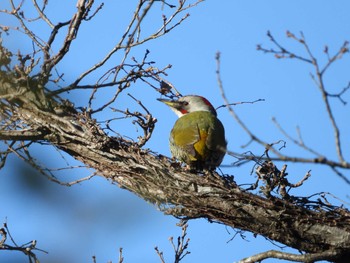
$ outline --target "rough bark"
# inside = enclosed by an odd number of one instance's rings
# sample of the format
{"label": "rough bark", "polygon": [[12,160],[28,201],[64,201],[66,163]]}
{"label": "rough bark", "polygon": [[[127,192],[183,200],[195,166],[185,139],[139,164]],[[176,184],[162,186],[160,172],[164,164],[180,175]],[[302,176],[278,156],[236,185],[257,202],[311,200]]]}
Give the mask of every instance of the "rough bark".
{"label": "rough bark", "polygon": [[350,256],[350,213],[347,209],[311,210],[287,200],[278,199],[274,197],[266,198],[254,194],[239,188],[230,176],[224,177],[214,173],[198,174],[189,172],[167,158],[139,148],[136,144],[121,138],[107,136],[87,112],[78,112],[68,104],[64,107],[48,97],[44,99],[28,87],[28,82],[19,81],[14,78],[1,76],[0,81],[1,111],[11,111],[11,118],[16,117],[29,128],[24,131],[0,130],[0,140],[20,140],[43,141],[49,142],[95,170],[101,176],[136,194],[145,200],[157,205],[167,214],[186,219],[203,218],[238,229],[249,231],[307,253],[318,253],[326,251],[332,251],[329,261],[345,262]]}

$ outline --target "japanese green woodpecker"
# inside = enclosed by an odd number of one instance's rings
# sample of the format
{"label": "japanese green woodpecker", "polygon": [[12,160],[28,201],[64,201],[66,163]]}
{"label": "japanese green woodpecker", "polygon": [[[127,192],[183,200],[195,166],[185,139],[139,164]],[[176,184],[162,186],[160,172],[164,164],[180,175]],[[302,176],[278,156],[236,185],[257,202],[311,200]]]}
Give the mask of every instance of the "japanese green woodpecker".
{"label": "japanese green woodpecker", "polygon": [[223,125],[217,117],[217,114],[215,109],[209,101],[203,97],[195,95],[188,95],[175,100],[157,99],[169,106],[176,114],[179,118],[175,123],[170,134],[170,150],[173,157],[189,165],[191,169],[197,169],[201,170],[206,169],[214,169],[220,165],[226,152],[226,146],[225,133]]}

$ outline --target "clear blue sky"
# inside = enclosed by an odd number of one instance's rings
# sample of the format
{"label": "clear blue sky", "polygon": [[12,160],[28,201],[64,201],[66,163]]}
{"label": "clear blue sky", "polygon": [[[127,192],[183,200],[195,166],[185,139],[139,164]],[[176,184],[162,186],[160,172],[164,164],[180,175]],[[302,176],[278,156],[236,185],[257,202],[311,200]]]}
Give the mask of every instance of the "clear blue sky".
{"label": "clear blue sky", "polygon": [[[231,102],[252,101],[261,98],[266,102],[236,106],[237,113],[253,131],[267,141],[273,142],[284,138],[270,120],[275,116],[286,130],[296,136],[295,127],[299,125],[305,142],[316,150],[332,158],[336,158],[333,136],[321,97],[309,74],[311,66],[295,60],[277,60],[256,50],[257,43],[271,48],[266,33],[269,29],[277,39],[295,52],[305,55],[305,51],[284,35],[288,29],[298,35],[301,30],[321,63],[326,61],[322,52],[326,43],[331,53],[336,51],[345,40],[350,40],[349,1],[256,1],[206,1],[189,11],[191,15],[183,24],[164,37],[135,49],[133,56],[141,59],[146,48],[151,51],[149,57],[159,68],[171,64],[167,79],[183,94],[199,94],[205,96],[216,106],[223,104],[216,81],[214,56],[218,50],[222,53],[222,77],[227,96]],[[167,262],[172,262],[174,253],[168,240],[170,236],[177,237],[181,232],[176,219],[164,215],[152,205],[100,177],[69,188],[57,185],[39,176],[32,176],[30,168],[21,166],[14,156],[8,160],[7,167],[0,171],[0,198],[2,202],[0,221],[7,221],[13,236],[18,243],[24,243],[36,238],[39,248],[49,251],[48,255],[37,253],[42,262],[92,262],[91,256],[96,255],[98,263],[110,261],[118,262],[118,248],[123,246],[125,262],[160,262],[153,248],[157,246],[163,251]],[[98,61],[118,40],[131,16],[137,1],[106,1],[104,7],[94,19],[83,26],[67,57],[59,65],[58,70],[65,73],[64,78],[67,84],[74,80],[78,75]],[[189,222],[190,254],[181,262],[234,262],[244,257],[278,247],[260,237],[245,233],[246,241],[238,236],[228,243],[236,231],[201,219]],[[177,117],[155,99],[160,96],[142,82],[128,90],[149,108],[158,121],[153,137],[146,147],[165,155],[170,155],[168,147],[168,135]],[[288,169],[291,182],[298,182],[308,170],[312,168],[312,176],[301,189],[296,190],[291,194],[308,195],[323,191],[331,193],[348,202],[350,187],[328,169],[304,165],[289,164]],[[251,150],[258,154],[264,152],[260,146],[252,145],[245,149],[241,148],[249,139],[225,109],[221,109],[218,114],[225,126],[229,149],[236,152]],[[347,85],[349,80],[350,58],[346,57],[329,71],[325,79],[330,91],[335,93]],[[67,1],[51,1],[47,11],[54,22],[66,21],[74,11],[75,4]],[[350,128],[348,120],[349,108],[335,100],[331,102],[335,108],[344,141],[344,156],[349,157],[349,143],[345,144],[345,138],[349,138]],[[250,174],[253,163],[237,168],[222,168],[223,172],[233,174],[239,184],[254,182],[255,176]],[[51,166],[57,166],[58,154],[48,147],[36,147],[35,151],[42,162]],[[153,32],[162,22],[160,2],[150,17],[146,18],[143,32]],[[140,131],[127,119],[114,124],[119,133],[136,138]],[[23,37],[12,34],[4,39],[3,44],[9,46],[15,51],[19,48],[30,51],[32,46],[23,43]],[[141,110],[129,97],[125,96],[113,106],[121,109]],[[20,254],[0,252],[0,261],[15,262],[26,261]],[[65,172],[63,181],[87,175],[92,171],[76,170]],[[74,93],[67,96],[79,106],[86,105],[86,95]],[[288,142],[285,154],[309,156]],[[40,24],[33,27],[43,39],[47,39],[48,28]],[[8,16],[0,13],[0,25],[14,22]],[[116,55],[106,67],[119,64],[120,58]],[[223,163],[228,165],[236,159],[227,156]],[[9,5],[4,1],[0,5],[0,10]],[[349,92],[343,99],[350,101]],[[106,120],[109,116],[98,116]],[[89,80],[100,77],[96,75]]]}

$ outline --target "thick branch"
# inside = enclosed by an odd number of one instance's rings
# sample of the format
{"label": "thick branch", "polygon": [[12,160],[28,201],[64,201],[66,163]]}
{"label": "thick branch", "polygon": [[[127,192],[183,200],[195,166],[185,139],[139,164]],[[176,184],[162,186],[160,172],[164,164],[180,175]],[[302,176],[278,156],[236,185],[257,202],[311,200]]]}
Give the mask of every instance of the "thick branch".
{"label": "thick branch", "polygon": [[203,218],[229,226],[258,234],[305,252],[312,253],[317,253],[328,250],[337,251],[337,256],[344,256],[349,254],[350,248],[350,212],[344,209],[331,210],[325,211],[321,209],[317,211],[304,208],[288,201],[275,198],[266,199],[243,190],[238,187],[231,177],[222,177],[215,173],[201,175],[190,173],[179,166],[172,164],[168,158],[163,158],[145,150],[140,149],[136,143],[127,142],[121,138],[108,137],[100,128],[93,119],[89,118],[87,114],[67,112],[67,116],[58,115],[54,112],[45,111],[28,102],[16,110],[28,127],[43,127],[47,132],[44,139],[97,171],[97,173],[136,194],[142,198],[157,205],[166,213],[182,218]]}
{"label": "thick branch", "polygon": [[37,130],[27,129],[28,130],[24,130],[12,131],[14,130],[8,131],[0,130],[0,140],[6,140],[23,141],[27,141],[25,140],[31,141],[35,141],[44,139],[45,133],[41,131]]}

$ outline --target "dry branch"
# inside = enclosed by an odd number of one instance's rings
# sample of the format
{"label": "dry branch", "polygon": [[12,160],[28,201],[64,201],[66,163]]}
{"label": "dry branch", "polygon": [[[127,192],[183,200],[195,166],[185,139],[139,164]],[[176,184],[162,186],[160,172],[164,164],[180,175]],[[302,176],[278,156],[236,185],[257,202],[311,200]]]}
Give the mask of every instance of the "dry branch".
{"label": "dry branch", "polygon": [[[216,173],[199,175],[190,173],[175,165],[168,159],[154,154],[120,138],[108,137],[97,124],[95,120],[88,118],[84,112],[68,113],[64,116],[59,116],[54,112],[45,111],[39,108],[28,100],[23,98],[26,103],[15,109],[22,121],[31,127],[43,127],[46,132],[39,140],[47,141],[69,154],[86,165],[96,170],[99,175],[138,195],[144,199],[158,206],[167,214],[186,219],[203,218],[235,228],[252,232],[308,253],[317,253],[327,250],[337,251],[337,256],[349,256],[350,246],[350,212],[340,208],[325,210],[320,202],[312,210],[288,201],[272,197],[268,199],[255,195],[239,188],[231,177],[221,177]],[[4,138],[0,131],[0,139]]]}
{"label": "dry branch", "polygon": [[317,253],[309,254],[302,254],[300,255],[289,253],[274,250],[270,250],[241,260],[237,262],[240,263],[251,263],[260,262],[263,260],[273,258],[278,259],[287,260],[295,262],[300,262],[311,263],[317,261],[328,259],[332,260],[332,258],[336,255],[337,251],[326,251]]}
{"label": "dry branch", "polygon": [[307,42],[303,33],[301,32],[299,37],[287,30],[287,37],[290,38],[300,44],[306,52],[307,56],[302,56],[288,50],[277,41],[269,31],[267,35],[275,48],[267,49],[258,45],[257,49],[265,53],[272,54],[277,58],[284,58],[295,59],[311,64],[313,68],[313,72],[310,74],[316,85],[319,89],[321,93],[328,117],[334,132],[335,149],[338,156],[338,162],[331,162],[334,164],[327,164],[332,167],[350,168],[350,163],[345,160],[343,154],[342,145],[340,137],[340,130],[330,103],[330,97],[337,97],[344,104],[344,100],[340,97],[349,89],[347,87],[337,94],[329,94],[324,83],[324,75],[332,64],[340,59],[349,52],[349,42],[345,41],[334,55],[329,54],[327,45],[324,51],[328,59],[327,63],[325,65],[321,66],[317,60]]}
{"label": "dry branch", "polygon": [[[138,80],[143,81],[164,95],[176,97],[179,93],[161,77],[170,66],[160,69],[153,67],[153,62],[147,60],[148,50],[140,63],[135,59],[128,63],[131,48],[164,35],[176,27],[187,18],[187,14],[175,21],[179,14],[201,2],[200,0],[186,6],[186,0],[180,0],[176,9],[169,18],[163,17],[163,23],[154,33],[147,36],[142,35],[141,27],[143,19],[157,0],[139,0],[138,5],[123,35],[116,44],[100,61],[83,72],[70,85],[52,90],[46,87],[54,68],[67,53],[72,42],[76,37],[81,23],[92,18],[101,7],[97,8],[92,16],[87,16],[94,1],[78,0],[76,13],[67,21],[55,25],[44,14],[45,5],[40,8],[35,0],[34,4],[39,16],[52,30],[46,42],[29,29],[27,20],[20,15],[21,4],[17,6],[11,1],[13,10],[8,12],[17,18],[22,29],[41,51],[44,59],[40,74],[31,75],[39,60],[34,58],[37,52],[27,56],[17,53],[18,65],[12,68],[10,64],[13,55],[0,45],[0,109],[1,119],[0,140],[4,141],[8,150],[1,152],[1,168],[5,163],[8,153],[13,152],[53,180],[58,181],[52,174],[36,163],[29,150],[31,144],[38,143],[49,144],[67,153],[88,167],[94,169],[97,174],[134,193],[157,206],[165,213],[185,220],[202,218],[243,231],[248,231],[307,253],[303,256],[305,260],[322,259],[344,262],[350,257],[350,212],[346,209],[334,206],[320,200],[312,201],[308,198],[299,198],[289,195],[286,188],[299,187],[308,178],[309,172],[298,184],[290,184],[286,178],[286,165],[279,170],[272,161],[304,162],[324,164],[334,169],[341,168],[350,169],[350,164],[343,158],[338,127],[328,102],[330,97],[340,98],[349,89],[349,85],[338,94],[328,94],[322,81],[322,76],[331,64],[347,52],[347,42],[334,57],[325,52],[330,59],[323,69],[319,67],[303,36],[299,39],[289,32],[287,36],[297,41],[308,51],[309,57],[298,56],[281,46],[269,32],[268,36],[278,50],[258,48],[279,58],[294,58],[312,64],[316,69],[315,80],[321,91],[335,135],[335,145],[339,160],[329,160],[307,147],[303,141],[295,142],[308,151],[317,154],[316,158],[308,159],[283,155],[279,150],[280,144],[266,142],[251,131],[239,117],[231,106],[225,95],[220,73],[220,55],[217,55],[217,74],[219,86],[227,108],[238,123],[251,139],[265,148],[265,154],[258,158],[253,155],[240,154],[246,160],[255,160],[258,165],[256,171],[260,179],[264,184],[263,191],[264,197],[239,187],[230,175],[220,175],[215,172],[191,173],[170,159],[141,148],[151,136],[156,121],[142,102],[135,99],[146,114],[124,111],[125,116],[133,116],[144,131],[144,135],[138,143],[125,138],[108,136],[92,115],[109,107],[125,89]],[[87,108],[75,108],[73,104],[60,98],[59,94],[78,89],[92,90]],[[123,52],[120,64],[107,70],[98,79],[96,83],[79,85],[86,77],[102,67],[117,52]],[[99,92],[106,87],[114,88],[114,95],[103,105],[95,109],[92,102]],[[68,32],[57,54],[52,54],[51,46],[62,27],[68,27]],[[174,249],[180,260],[186,253],[187,244],[185,230]],[[264,255],[257,255],[250,258],[258,260],[275,256],[276,252],[268,252]],[[155,87],[149,80],[164,84],[159,88]],[[160,1],[169,8],[174,7],[164,1]],[[282,198],[275,196],[276,189]],[[276,254],[282,258],[286,253]],[[122,255],[120,250],[120,263]]]}

